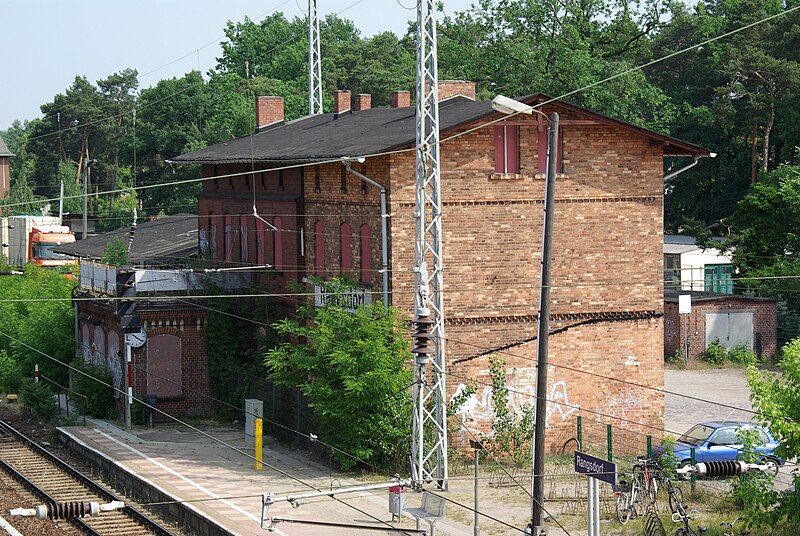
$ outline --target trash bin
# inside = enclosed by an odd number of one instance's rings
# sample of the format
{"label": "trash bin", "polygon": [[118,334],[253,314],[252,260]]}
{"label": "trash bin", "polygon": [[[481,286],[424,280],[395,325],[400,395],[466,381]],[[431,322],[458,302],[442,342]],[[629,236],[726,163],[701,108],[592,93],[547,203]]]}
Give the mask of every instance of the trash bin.
{"label": "trash bin", "polygon": [[405,488],[402,486],[389,487],[389,510],[392,515],[392,521],[395,521],[395,516],[399,520],[402,516],[405,505]]}

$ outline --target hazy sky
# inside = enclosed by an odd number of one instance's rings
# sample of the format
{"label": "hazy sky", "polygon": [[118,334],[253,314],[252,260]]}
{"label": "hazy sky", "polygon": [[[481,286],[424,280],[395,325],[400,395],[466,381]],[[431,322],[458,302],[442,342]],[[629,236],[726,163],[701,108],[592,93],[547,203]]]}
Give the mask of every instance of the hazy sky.
{"label": "hazy sky", "polygon": [[[305,13],[308,0],[70,0],[1,0],[0,7],[0,129],[6,129],[14,119],[30,119],[40,115],[39,106],[70,85],[76,75],[85,75],[93,82],[128,67],[139,69],[141,87],[150,86],[160,79],[180,75],[198,67],[198,56],[195,50],[221,37],[226,20],[240,21],[247,15],[254,19],[277,9],[291,18]],[[364,0],[351,7],[358,0],[318,0],[318,9],[321,15],[343,11],[340,16],[353,20],[362,33],[368,36],[387,29],[402,35],[415,12],[404,8],[395,0]],[[199,52],[200,67],[204,71],[213,66],[220,50],[217,42]],[[445,0],[447,14],[468,7],[474,0]],[[187,54],[185,58],[150,74],[145,74]],[[404,6],[415,7],[415,0],[399,0]]]}

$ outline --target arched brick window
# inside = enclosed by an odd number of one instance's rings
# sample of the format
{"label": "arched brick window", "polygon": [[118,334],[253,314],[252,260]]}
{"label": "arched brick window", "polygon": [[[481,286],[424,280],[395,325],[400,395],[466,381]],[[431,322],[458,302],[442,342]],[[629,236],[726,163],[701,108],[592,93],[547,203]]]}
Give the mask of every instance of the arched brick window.
{"label": "arched brick window", "polygon": [[261,266],[266,265],[265,238],[265,226],[263,221],[257,218],[255,220],[256,243],[255,241],[257,264]]}
{"label": "arched brick window", "polygon": [[217,252],[217,224],[216,217],[212,211],[208,217],[208,244],[209,248],[208,253],[208,258],[215,259]]}
{"label": "arched brick window", "polygon": [[315,265],[315,274],[319,276],[324,275],[324,225],[322,221],[316,220],[314,227],[314,243]]}
{"label": "arched brick window", "polygon": [[123,387],[123,380],[122,357],[120,354],[120,339],[119,334],[115,331],[110,331],[107,338],[107,357],[109,370],[113,381],[112,382],[115,387],[122,389]]}
{"label": "arched brick window", "polygon": [[277,229],[273,231],[274,237],[274,269],[277,271],[282,271],[284,267],[283,254],[283,237],[282,220],[280,216],[275,216],[273,222],[273,226]]}
{"label": "arched brick window", "polygon": [[96,326],[94,332],[94,342],[92,356],[93,363],[97,365],[104,365],[106,361],[105,353],[106,351],[106,339],[104,329],[100,326]]}
{"label": "arched brick window", "polygon": [[243,263],[249,263],[248,240],[248,226],[247,219],[250,216],[240,216],[240,261]]}
{"label": "arched brick window", "polygon": [[223,243],[224,251],[224,260],[229,262],[233,260],[232,258],[233,248],[233,239],[232,235],[233,231],[232,224],[232,216],[229,214],[225,214],[224,219],[224,245]]}
{"label": "arched brick window", "polygon": [[147,392],[163,398],[182,396],[181,341],[179,337],[169,334],[163,334],[150,337],[147,342]]}
{"label": "arched brick window", "polygon": [[350,271],[352,267],[352,250],[351,245],[352,231],[350,225],[346,222],[341,224],[340,229],[340,255],[341,269],[344,273]]}
{"label": "arched brick window", "polygon": [[371,230],[367,224],[363,224],[360,228],[359,236],[360,238],[360,278],[361,282],[366,284],[371,283]]}
{"label": "arched brick window", "polygon": [[86,363],[91,363],[91,348],[92,344],[90,330],[89,326],[85,322],[81,329],[81,345],[83,361]]}

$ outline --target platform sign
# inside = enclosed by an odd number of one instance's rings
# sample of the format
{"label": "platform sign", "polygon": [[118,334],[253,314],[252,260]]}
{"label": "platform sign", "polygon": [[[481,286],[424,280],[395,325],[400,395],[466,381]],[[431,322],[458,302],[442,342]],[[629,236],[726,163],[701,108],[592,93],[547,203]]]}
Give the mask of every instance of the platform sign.
{"label": "platform sign", "polygon": [[617,468],[615,463],[588,455],[579,451],[575,451],[575,463],[574,468],[577,473],[585,474],[592,478],[606,482],[612,485],[616,485],[616,478]]}
{"label": "platform sign", "polygon": [[679,310],[679,314],[691,314],[691,294],[683,294],[678,296]]}

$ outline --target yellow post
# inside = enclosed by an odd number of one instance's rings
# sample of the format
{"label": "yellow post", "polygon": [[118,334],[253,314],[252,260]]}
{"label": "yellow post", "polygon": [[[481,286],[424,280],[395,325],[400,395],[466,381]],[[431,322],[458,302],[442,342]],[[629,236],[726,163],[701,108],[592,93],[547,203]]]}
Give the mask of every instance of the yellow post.
{"label": "yellow post", "polygon": [[262,458],[263,454],[263,439],[262,418],[255,418],[254,423],[255,456],[256,460],[255,465],[255,469],[259,471],[264,469],[263,468]]}

